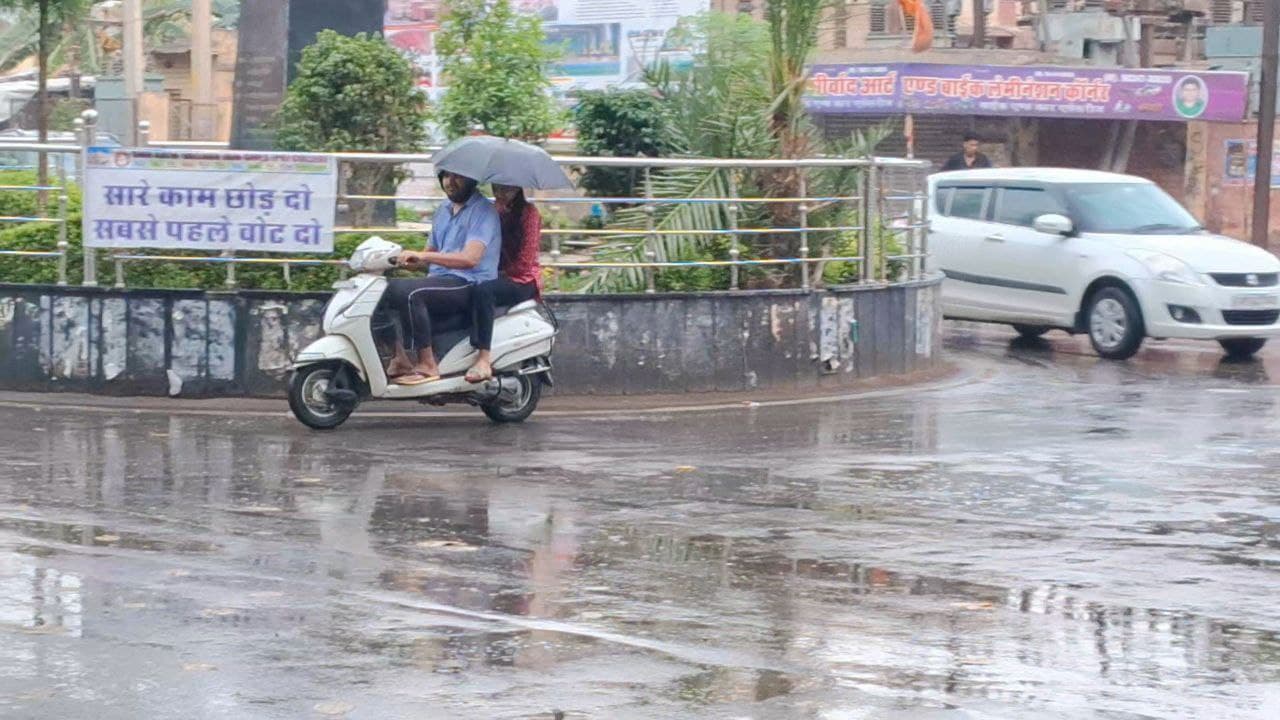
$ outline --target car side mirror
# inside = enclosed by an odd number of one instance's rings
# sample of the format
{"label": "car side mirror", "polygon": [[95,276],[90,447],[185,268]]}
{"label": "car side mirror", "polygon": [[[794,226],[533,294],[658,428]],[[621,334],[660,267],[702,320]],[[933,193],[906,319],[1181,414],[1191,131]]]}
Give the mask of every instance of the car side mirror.
{"label": "car side mirror", "polygon": [[1036,217],[1033,223],[1033,228],[1039,232],[1054,235],[1058,235],[1066,237],[1074,234],[1074,224],[1068,217],[1058,214],[1046,214]]}

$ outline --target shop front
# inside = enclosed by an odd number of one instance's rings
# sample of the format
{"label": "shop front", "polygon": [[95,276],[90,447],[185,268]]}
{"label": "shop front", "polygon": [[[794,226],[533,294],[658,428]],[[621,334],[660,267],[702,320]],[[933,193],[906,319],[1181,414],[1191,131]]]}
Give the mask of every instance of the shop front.
{"label": "shop front", "polygon": [[960,65],[925,63],[814,65],[805,103],[823,131],[831,136],[845,135],[851,130],[890,121],[895,127],[894,139],[878,150],[883,153],[906,151],[939,164],[958,150],[964,133],[972,132],[982,139],[985,153],[998,165],[1043,166],[1119,169],[1152,179],[1178,198],[1185,198],[1189,163],[1188,127],[1232,128],[1228,134],[1248,133],[1243,123],[1248,107],[1248,73],[1174,69]]}

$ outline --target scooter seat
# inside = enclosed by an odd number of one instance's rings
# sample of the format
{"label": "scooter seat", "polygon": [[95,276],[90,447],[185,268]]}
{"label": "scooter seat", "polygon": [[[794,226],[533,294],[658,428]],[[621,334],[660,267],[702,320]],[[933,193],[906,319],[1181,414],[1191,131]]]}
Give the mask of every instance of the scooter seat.
{"label": "scooter seat", "polygon": [[538,304],[536,300],[528,300],[509,307],[496,307],[494,315],[495,318],[501,317],[508,314],[535,309]]}

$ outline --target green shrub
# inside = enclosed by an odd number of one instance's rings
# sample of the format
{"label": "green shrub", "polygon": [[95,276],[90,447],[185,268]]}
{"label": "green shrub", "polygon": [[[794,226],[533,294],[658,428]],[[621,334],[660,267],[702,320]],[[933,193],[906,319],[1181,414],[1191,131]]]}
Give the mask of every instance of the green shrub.
{"label": "green shrub", "polygon": [[[667,152],[665,118],[662,103],[653,93],[642,90],[581,91],[573,116],[578,132],[578,149],[584,156],[661,156]],[[639,168],[587,167],[579,184],[589,194],[597,196],[634,197],[643,194],[643,188],[636,187],[643,175]]]}

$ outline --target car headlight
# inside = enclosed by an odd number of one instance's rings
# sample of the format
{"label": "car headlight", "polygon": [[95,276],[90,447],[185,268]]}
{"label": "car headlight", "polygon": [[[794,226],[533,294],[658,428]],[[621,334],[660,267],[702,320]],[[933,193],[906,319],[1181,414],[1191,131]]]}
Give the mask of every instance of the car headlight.
{"label": "car headlight", "polygon": [[1147,253],[1131,255],[1143,264],[1158,281],[1189,285],[1203,285],[1200,276],[1186,263],[1174,257],[1161,253]]}

